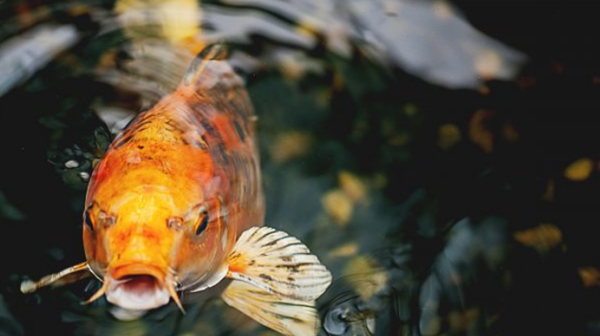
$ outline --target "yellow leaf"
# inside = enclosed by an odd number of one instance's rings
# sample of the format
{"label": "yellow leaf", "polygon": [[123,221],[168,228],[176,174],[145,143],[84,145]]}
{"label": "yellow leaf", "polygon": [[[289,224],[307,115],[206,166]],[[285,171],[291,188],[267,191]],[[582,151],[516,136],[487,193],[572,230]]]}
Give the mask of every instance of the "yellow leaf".
{"label": "yellow leaf", "polygon": [[359,256],[349,261],[344,268],[344,275],[348,276],[352,279],[351,284],[359,295],[364,301],[368,301],[373,295],[384,289],[387,284],[388,278],[388,274],[378,265],[372,260],[367,259],[365,256]]}
{"label": "yellow leaf", "polygon": [[339,183],[343,191],[351,198],[353,202],[357,202],[363,200],[367,192],[367,188],[365,184],[356,176],[346,171],[341,171],[338,176]]}
{"label": "yellow leaf", "polygon": [[581,158],[570,164],[566,169],[564,173],[566,178],[573,181],[582,181],[588,179],[593,169],[593,165],[594,165],[592,160],[588,158]]}
{"label": "yellow leaf", "polygon": [[334,249],[329,252],[329,257],[335,258],[340,257],[348,257],[353,256],[357,254],[359,250],[359,245],[355,242],[350,242],[345,244],[344,244]]}
{"label": "yellow leaf", "polygon": [[539,252],[543,253],[547,252],[558,245],[562,242],[562,233],[559,228],[551,224],[541,224],[533,228],[527,230],[516,232],[514,235],[515,240],[526,246],[534,248]]}
{"label": "yellow leaf", "polygon": [[452,124],[445,124],[439,127],[439,135],[438,146],[444,150],[446,150],[454,146],[461,141],[461,134],[459,129],[456,125]]}
{"label": "yellow leaf", "polygon": [[[115,6],[115,11],[119,15],[124,28],[125,33],[132,39],[145,38],[149,35],[157,37],[163,37],[176,44],[184,41],[188,41],[199,35],[200,31],[200,9],[198,0],[172,0],[168,1],[154,0],[118,0]],[[152,31],[149,27],[153,27],[157,29]]]}
{"label": "yellow leaf", "polygon": [[353,203],[351,198],[343,191],[339,189],[335,189],[326,193],[323,197],[322,202],[324,208],[326,212],[335,222],[341,226],[345,226],[351,218],[353,210]]}
{"label": "yellow leaf", "polygon": [[472,117],[469,124],[469,136],[472,141],[476,144],[483,149],[484,152],[489,153],[493,151],[494,140],[494,136],[488,128],[487,121],[493,117],[494,113],[490,111],[482,110],[477,110]]}
{"label": "yellow leaf", "polygon": [[590,288],[588,287],[600,286],[600,272],[597,268],[591,267],[583,267],[579,269],[579,274],[582,280],[585,287]]}
{"label": "yellow leaf", "polygon": [[274,161],[278,163],[282,163],[295,158],[305,155],[313,142],[313,138],[309,133],[296,131],[291,131],[284,133],[277,138],[271,148],[271,155]]}
{"label": "yellow leaf", "polygon": [[505,124],[503,128],[503,135],[506,140],[510,142],[514,142],[514,141],[518,140],[519,134],[516,128],[511,124]]}

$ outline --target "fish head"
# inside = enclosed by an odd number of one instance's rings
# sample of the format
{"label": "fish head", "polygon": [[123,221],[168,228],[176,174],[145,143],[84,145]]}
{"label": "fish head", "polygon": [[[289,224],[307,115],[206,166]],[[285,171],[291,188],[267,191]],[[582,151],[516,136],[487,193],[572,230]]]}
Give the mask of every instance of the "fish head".
{"label": "fish head", "polygon": [[204,198],[205,192],[177,188],[173,189],[165,186],[144,184],[117,192],[107,192],[102,188],[97,188],[86,200],[87,207],[84,213],[84,246],[90,270],[105,283],[94,299],[104,294],[109,302],[126,309],[135,310],[148,310],[167,304],[171,298],[181,307],[177,292],[206,283],[216,283],[224,277],[225,258],[232,246],[235,232],[228,232],[222,199],[212,194]]}

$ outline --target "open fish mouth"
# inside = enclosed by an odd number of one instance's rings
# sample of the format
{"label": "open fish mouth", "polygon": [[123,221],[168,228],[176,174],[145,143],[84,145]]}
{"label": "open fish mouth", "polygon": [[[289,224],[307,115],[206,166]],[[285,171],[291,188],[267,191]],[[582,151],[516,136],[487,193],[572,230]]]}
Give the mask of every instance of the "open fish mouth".
{"label": "open fish mouth", "polygon": [[179,305],[179,299],[175,291],[174,286],[163,271],[155,267],[142,264],[130,264],[132,265],[121,266],[107,273],[104,280],[104,287],[99,291],[106,295],[107,300],[111,303],[125,309],[140,311],[150,310],[168,304],[171,298]]}
{"label": "open fish mouth", "polygon": [[135,310],[150,310],[164,305],[168,303],[170,299],[169,291],[164,286],[158,279],[151,275],[131,275],[114,280],[109,280],[106,296],[107,300],[111,303],[126,309]]}

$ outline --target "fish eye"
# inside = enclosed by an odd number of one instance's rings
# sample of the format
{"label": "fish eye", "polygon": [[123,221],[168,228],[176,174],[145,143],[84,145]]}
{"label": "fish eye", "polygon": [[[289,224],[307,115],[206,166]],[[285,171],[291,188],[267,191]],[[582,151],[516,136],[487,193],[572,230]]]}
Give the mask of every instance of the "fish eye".
{"label": "fish eye", "polygon": [[206,208],[202,206],[201,211],[197,222],[196,235],[200,235],[206,228],[208,224],[209,220],[209,214]]}
{"label": "fish eye", "polygon": [[84,223],[86,227],[91,231],[89,232],[94,232],[94,228],[92,216],[90,212],[91,212],[91,207],[88,207],[84,213]]}

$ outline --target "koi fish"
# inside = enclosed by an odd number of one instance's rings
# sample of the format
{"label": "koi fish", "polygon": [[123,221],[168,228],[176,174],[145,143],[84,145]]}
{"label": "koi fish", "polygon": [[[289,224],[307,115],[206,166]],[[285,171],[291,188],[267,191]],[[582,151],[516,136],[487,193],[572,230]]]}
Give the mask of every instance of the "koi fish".
{"label": "koi fish", "polygon": [[254,137],[253,110],[242,81],[223,59],[223,49],[219,44],[206,47],[194,61],[177,89],[151,109],[139,115],[117,136],[92,174],[87,190],[83,218],[83,241],[87,261],[36,281],[23,281],[21,291],[27,294],[47,285],[63,285],[92,274],[104,284],[87,302],[91,302],[105,295],[107,300],[121,311],[114,316],[123,319],[137,318],[147,311],[167,304],[172,300],[184,312],[179,293],[203,291],[229,278],[230,283],[221,295],[226,303],[262,324],[285,335],[315,335],[320,325],[314,302],[331,284],[331,274],[302,242],[284,232],[263,226],[265,208],[260,179],[259,159]]}

